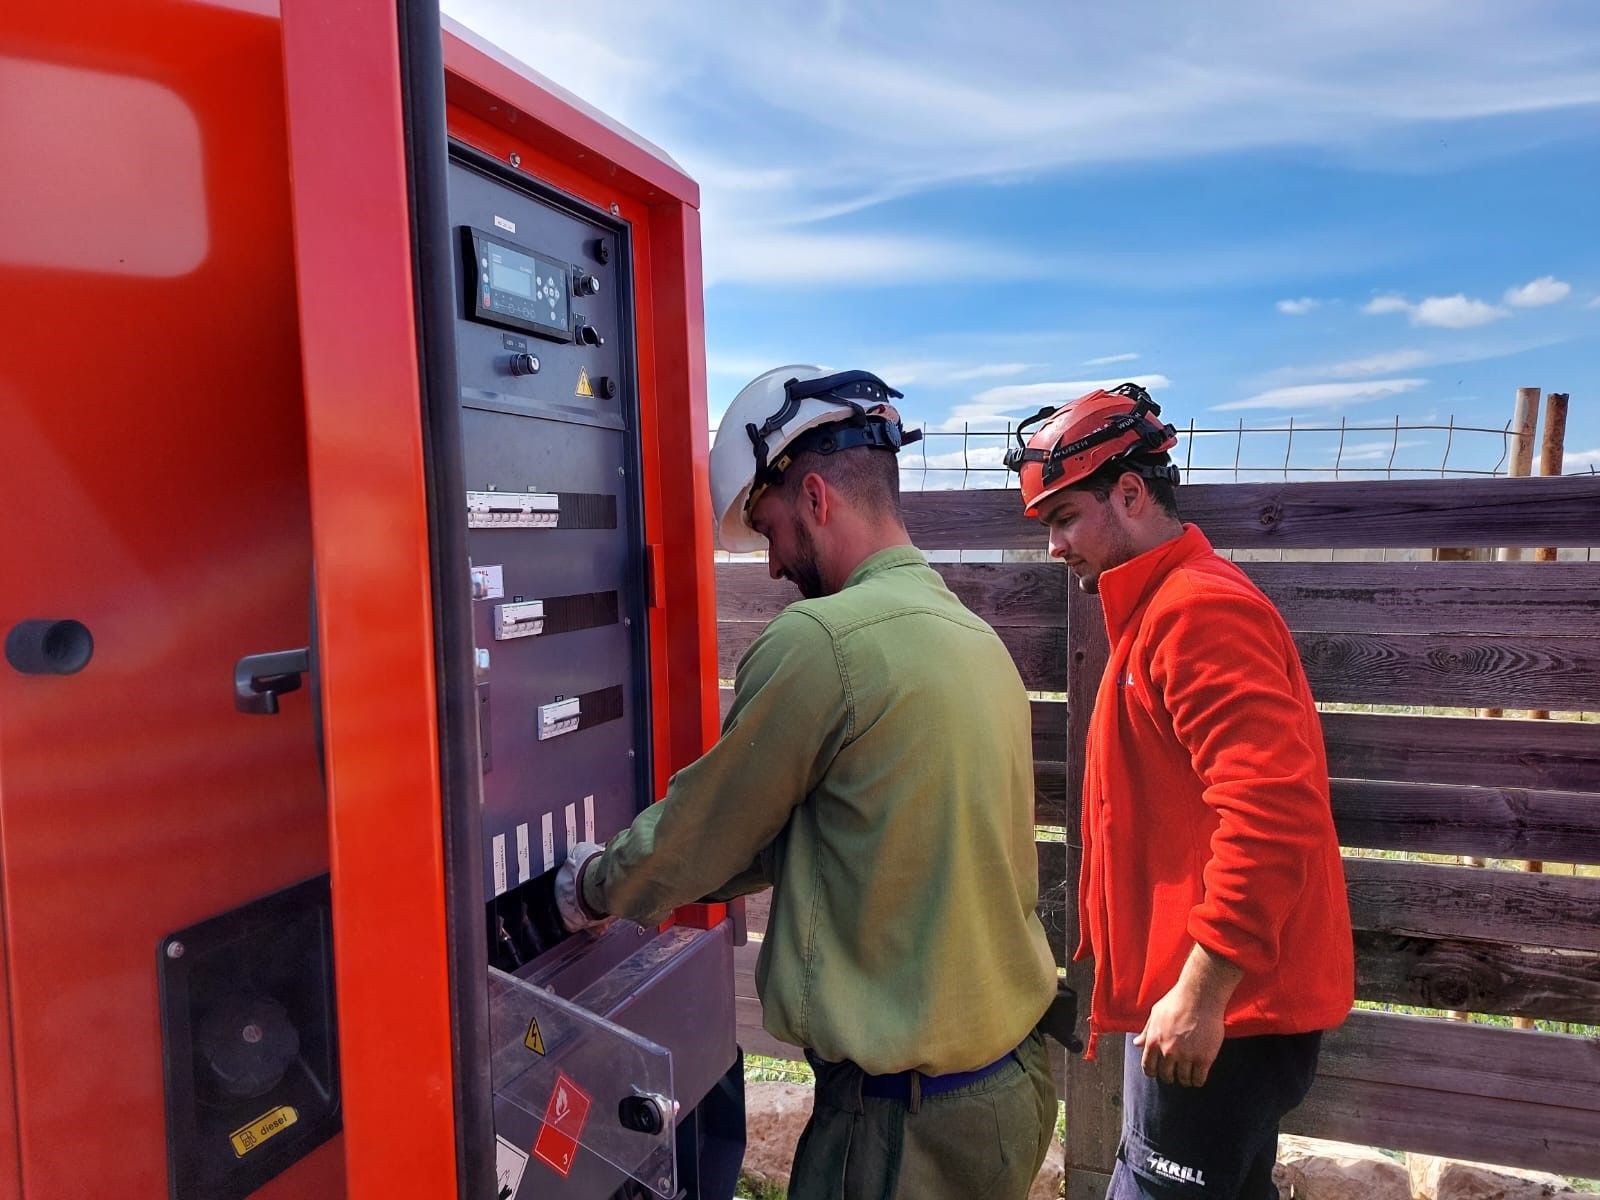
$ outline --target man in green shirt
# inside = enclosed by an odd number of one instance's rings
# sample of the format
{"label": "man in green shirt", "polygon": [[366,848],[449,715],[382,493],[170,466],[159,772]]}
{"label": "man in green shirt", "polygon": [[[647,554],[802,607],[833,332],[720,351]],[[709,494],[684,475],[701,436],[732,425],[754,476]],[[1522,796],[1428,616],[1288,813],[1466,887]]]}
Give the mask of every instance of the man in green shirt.
{"label": "man in green shirt", "polygon": [[907,438],[889,401],[900,394],[868,374],[786,366],[762,375],[740,392],[723,420],[710,460],[720,543],[732,552],[766,548],[771,576],[794,582],[803,596],[770,623],[738,664],[734,700],[716,746],[672,778],[667,793],[605,847],[577,847],[558,876],[557,897],[569,929],[621,916],[650,926],[681,904],[773,888],[769,922],[755,973],[767,1031],[806,1050],[818,1076],[815,1109],[797,1150],[791,1200],[880,1197],[1022,1200],[1050,1143],[1057,1104],[1037,1024],[1056,992],[1056,966],[1038,916],[1029,704],[1015,666],[993,630],[961,604],[910,542],[900,516],[896,451]]}

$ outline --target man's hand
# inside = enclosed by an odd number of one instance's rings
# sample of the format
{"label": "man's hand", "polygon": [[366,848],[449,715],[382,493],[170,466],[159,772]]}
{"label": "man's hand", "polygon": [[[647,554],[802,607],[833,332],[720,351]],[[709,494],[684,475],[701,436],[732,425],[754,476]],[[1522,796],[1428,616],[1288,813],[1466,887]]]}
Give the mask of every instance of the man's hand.
{"label": "man's hand", "polygon": [[1237,966],[1197,945],[1188,957],[1178,982],[1153,1008],[1143,1031],[1133,1041],[1142,1050],[1141,1065],[1145,1074],[1164,1083],[1190,1087],[1202,1087],[1222,1045],[1227,1003],[1243,975]]}
{"label": "man's hand", "polygon": [[572,847],[566,860],[557,871],[554,886],[555,902],[564,927],[571,933],[604,925],[614,918],[591,910],[583,900],[582,885],[584,873],[593,860],[603,852],[603,847],[591,842],[582,842]]}

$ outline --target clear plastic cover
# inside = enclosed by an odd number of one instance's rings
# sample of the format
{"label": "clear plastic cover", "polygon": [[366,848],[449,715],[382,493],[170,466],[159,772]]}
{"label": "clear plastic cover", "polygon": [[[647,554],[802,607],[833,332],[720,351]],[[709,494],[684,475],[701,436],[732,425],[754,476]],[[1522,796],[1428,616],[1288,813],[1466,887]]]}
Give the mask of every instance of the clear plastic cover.
{"label": "clear plastic cover", "polygon": [[493,1088],[497,1101],[509,1103],[536,1120],[540,1131],[534,1143],[535,1153],[563,1154],[562,1147],[574,1142],[618,1169],[656,1195],[671,1198],[677,1193],[674,1121],[676,1106],[670,1051],[540,987],[490,967],[489,978]]}

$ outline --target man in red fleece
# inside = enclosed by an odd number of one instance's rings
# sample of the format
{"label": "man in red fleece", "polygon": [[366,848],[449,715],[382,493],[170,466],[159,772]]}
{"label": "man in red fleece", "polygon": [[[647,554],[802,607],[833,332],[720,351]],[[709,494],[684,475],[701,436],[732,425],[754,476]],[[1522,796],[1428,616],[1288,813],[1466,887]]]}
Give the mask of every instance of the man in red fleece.
{"label": "man in red fleece", "polygon": [[1353,1002],[1353,952],[1346,890],[1330,807],[1325,750],[1313,698],[1289,631],[1271,602],[1176,511],[1177,470],[1167,455],[1177,438],[1143,387],[1128,383],[1040,413],[1022,424],[1006,463],[1020,474],[1025,511],[1048,527],[1050,553],[1070,567],[1083,590],[1100,595],[1111,649],[1087,735],[1083,802],[1079,958],[1092,953],[1096,969],[1090,1016],[1091,1046],[1101,1033],[1128,1033],[1122,1139],[1108,1198],[1277,1198],[1271,1179],[1280,1119],[1302,1100],[1314,1076],[1322,1031],[1340,1024]]}

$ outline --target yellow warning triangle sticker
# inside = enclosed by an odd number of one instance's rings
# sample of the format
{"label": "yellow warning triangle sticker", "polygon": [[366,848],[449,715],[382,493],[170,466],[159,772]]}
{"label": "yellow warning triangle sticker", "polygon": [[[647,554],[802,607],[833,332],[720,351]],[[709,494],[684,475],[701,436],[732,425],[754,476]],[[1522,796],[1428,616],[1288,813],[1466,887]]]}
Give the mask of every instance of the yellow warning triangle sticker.
{"label": "yellow warning triangle sticker", "polygon": [[537,1019],[535,1018],[530,1020],[529,1028],[524,1040],[525,1047],[537,1054],[545,1056],[546,1050]]}
{"label": "yellow warning triangle sticker", "polygon": [[575,391],[576,396],[593,398],[594,394],[585,368],[580,368],[580,373]]}

